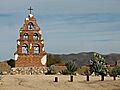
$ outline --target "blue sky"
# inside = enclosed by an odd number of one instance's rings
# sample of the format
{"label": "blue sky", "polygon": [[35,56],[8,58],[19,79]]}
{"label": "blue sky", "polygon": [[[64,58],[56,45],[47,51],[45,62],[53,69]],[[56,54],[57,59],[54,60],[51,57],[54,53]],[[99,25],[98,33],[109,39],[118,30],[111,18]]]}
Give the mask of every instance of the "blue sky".
{"label": "blue sky", "polygon": [[43,35],[45,42],[45,46],[46,52],[51,53],[56,53],[65,54],[72,53],[87,52],[94,51],[103,54],[116,53],[120,53],[120,0],[0,0],[0,43],[0,60],[2,60],[9,59],[14,57],[14,53],[16,50],[16,40],[18,39],[19,35],[19,31],[23,24],[24,20],[28,15],[29,13],[27,9],[28,9],[31,5],[34,10],[33,9],[33,14],[37,20],[39,26],[41,27]]}

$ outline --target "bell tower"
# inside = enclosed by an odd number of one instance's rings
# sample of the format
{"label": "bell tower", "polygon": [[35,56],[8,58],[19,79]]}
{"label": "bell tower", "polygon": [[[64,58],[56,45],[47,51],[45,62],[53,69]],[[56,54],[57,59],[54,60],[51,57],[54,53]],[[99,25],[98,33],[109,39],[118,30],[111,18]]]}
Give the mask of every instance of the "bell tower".
{"label": "bell tower", "polygon": [[30,10],[30,14],[28,16],[24,21],[24,23],[22,27],[20,29],[20,36],[18,40],[17,41],[17,50],[14,55],[15,57],[15,67],[35,67],[46,66],[47,59],[47,55],[44,48],[44,41],[42,35],[41,29],[40,28],[37,24],[36,20],[32,14],[31,13],[32,9],[33,10],[31,7],[27,10]]}

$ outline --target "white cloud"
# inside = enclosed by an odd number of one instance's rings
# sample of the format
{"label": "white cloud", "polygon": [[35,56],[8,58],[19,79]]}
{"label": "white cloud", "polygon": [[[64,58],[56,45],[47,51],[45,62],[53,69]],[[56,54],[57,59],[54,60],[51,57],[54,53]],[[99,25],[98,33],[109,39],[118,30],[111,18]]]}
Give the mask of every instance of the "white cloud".
{"label": "white cloud", "polygon": [[45,48],[47,52],[62,53],[66,53],[84,51],[96,51],[106,53],[110,53],[113,51],[120,52],[119,46],[120,44],[119,38],[120,38],[119,33],[120,35],[120,15],[119,11],[120,7],[120,0],[0,0],[0,28],[0,40],[2,43],[0,46],[1,50],[0,51],[0,59],[4,59],[13,57],[13,52],[14,54],[16,47],[17,49],[16,44],[17,36],[19,36],[19,30],[20,28],[23,24],[24,20],[29,12],[29,11],[26,10],[31,6],[33,7],[34,11],[32,12],[35,16],[37,20],[38,24],[41,28],[43,33],[44,41],[45,39]]}

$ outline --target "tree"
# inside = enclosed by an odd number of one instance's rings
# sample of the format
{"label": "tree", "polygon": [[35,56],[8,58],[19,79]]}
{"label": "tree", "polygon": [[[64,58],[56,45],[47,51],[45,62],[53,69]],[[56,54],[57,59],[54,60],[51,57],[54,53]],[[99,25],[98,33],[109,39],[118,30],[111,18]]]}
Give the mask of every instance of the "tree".
{"label": "tree", "polygon": [[57,55],[48,54],[47,59],[48,59],[47,62],[47,66],[49,67],[54,64],[58,64],[62,63],[62,59]]}
{"label": "tree", "polygon": [[90,60],[90,64],[91,62],[90,67],[90,73],[92,74],[94,71],[96,75],[107,75],[108,70],[106,61],[105,60],[100,54],[96,53],[94,53],[93,58],[94,59]]}
{"label": "tree", "polygon": [[112,75],[115,76],[120,75],[120,66],[117,66],[113,68],[112,71]]}
{"label": "tree", "polygon": [[11,59],[7,61],[8,65],[12,66],[11,67],[11,68],[15,67],[15,60],[13,59]]}
{"label": "tree", "polygon": [[112,75],[114,79],[115,81],[118,74],[117,69],[115,66],[112,70]]}

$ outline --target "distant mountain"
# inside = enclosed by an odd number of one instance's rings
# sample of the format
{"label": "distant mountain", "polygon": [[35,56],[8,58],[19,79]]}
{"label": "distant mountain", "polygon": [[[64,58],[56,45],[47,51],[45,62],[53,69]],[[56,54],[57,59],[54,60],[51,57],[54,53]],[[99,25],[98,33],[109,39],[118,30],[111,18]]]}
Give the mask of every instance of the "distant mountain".
{"label": "distant mountain", "polygon": [[[65,63],[71,60],[74,60],[78,66],[82,66],[90,64],[89,63],[89,62],[93,57],[94,52],[81,52],[83,53],[73,54],[60,54],[62,55],[58,54],[53,54],[51,55],[56,55],[62,58],[63,62]],[[102,55],[105,59],[108,64],[116,64],[114,63],[118,60],[120,60],[120,54],[118,54],[112,53],[114,54]]]}
{"label": "distant mountain", "polygon": [[[93,58],[93,54],[96,52],[81,52],[83,53],[73,54],[75,53],[69,54],[50,54],[54,56],[59,56],[62,60],[63,63],[65,63],[69,61],[75,61],[75,63],[76,63],[78,67],[86,65],[88,65],[90,60]],[[120,54],[112,53],[113,54],[103,55],[102,55],[105,59],[108,64],[116,64],[114,63],[118,60],[120,60]],[[4,61],[4,63],[7,63],[8,59],[7,61]],[[59,58],[54,57],[57,59]]]}

